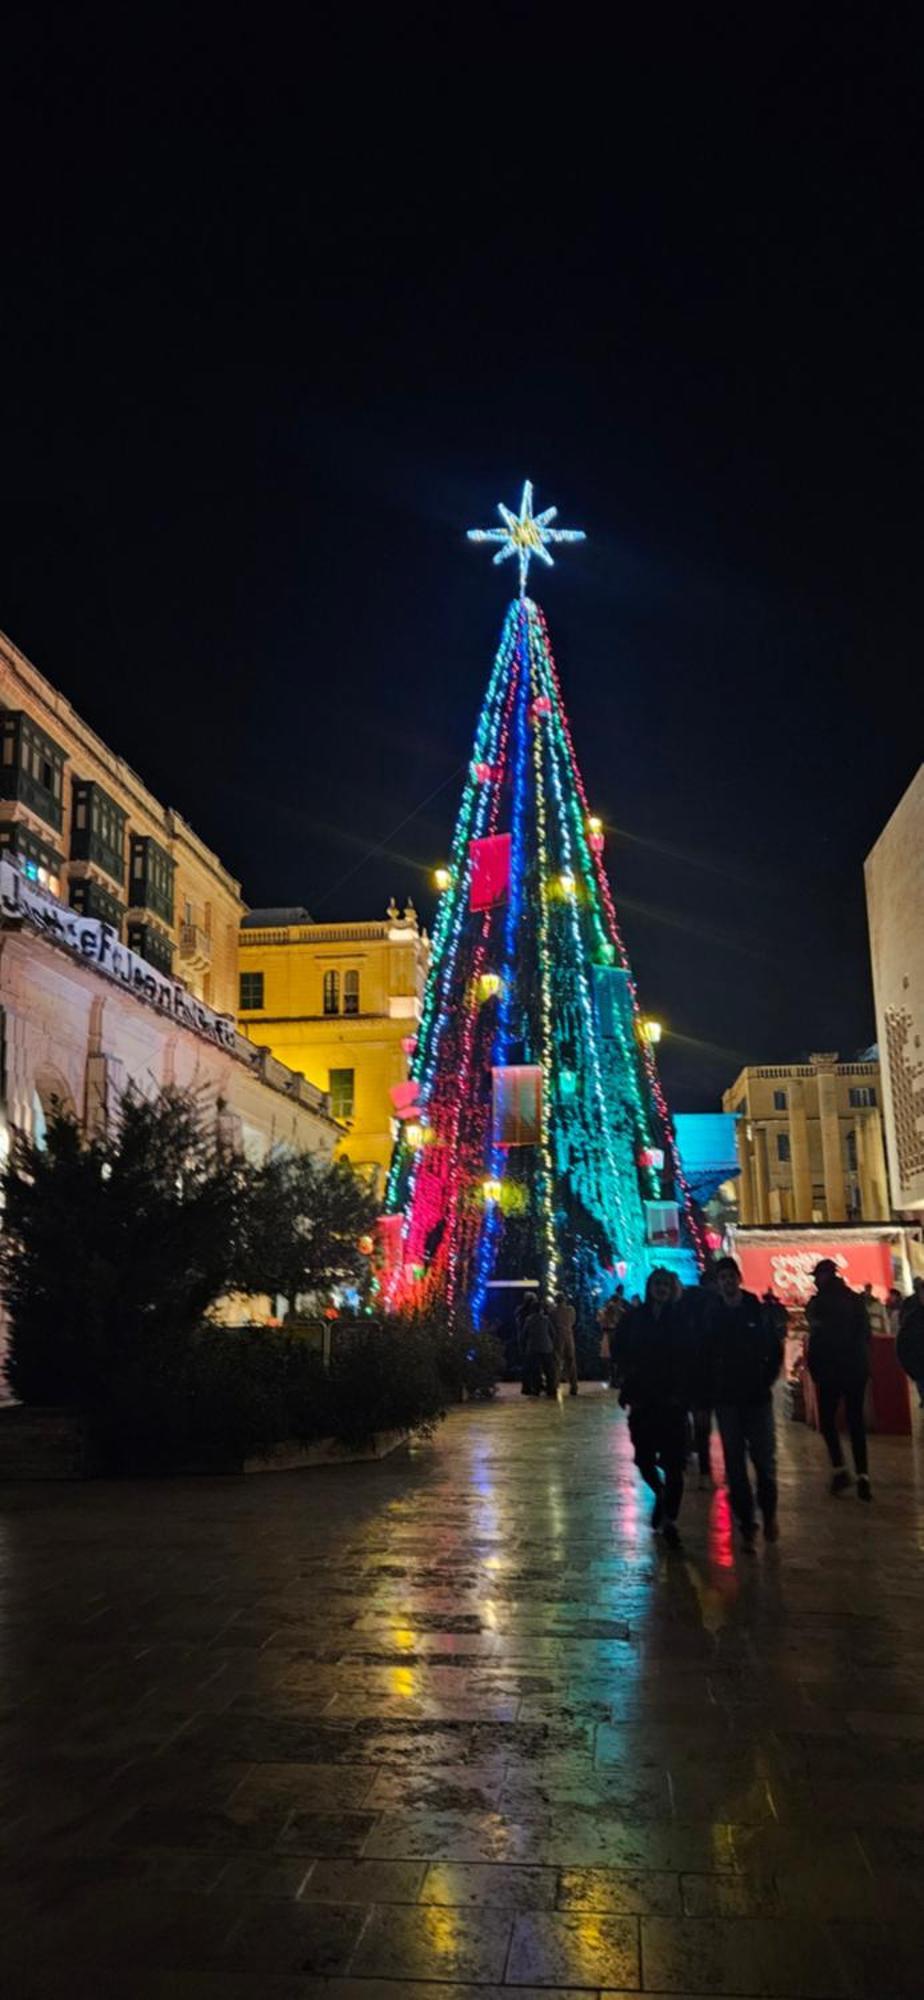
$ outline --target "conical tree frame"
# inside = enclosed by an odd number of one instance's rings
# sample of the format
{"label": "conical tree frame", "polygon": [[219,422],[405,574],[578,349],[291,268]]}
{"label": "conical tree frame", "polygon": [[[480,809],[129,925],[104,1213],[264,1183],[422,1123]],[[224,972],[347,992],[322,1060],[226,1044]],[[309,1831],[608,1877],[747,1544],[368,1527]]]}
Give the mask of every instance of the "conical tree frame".
{"label": "conical tree frame", "polygon": [[[429,975],[409,1071],[415,1098],[396,1142],[386,1193],[385,1214],[402,1220],[389,1230],[384,1287],[395,1302],[440,1294],[451,1309],[465,1305],[478,1325],[497,1316],[497,1301],[527,1281],[550,1295],[560,1289],[590,1310],[621,1280],[629,1292],[642,1288],[653,1264],[666,1262],[690,1276],[703,1261],[702,1233],[687,1186],[604,866],[600,828],[590,815],[542,610],[525,595],[509,605],[478,725],[433,934]],[[527,1143],[504,1144],[495,1113],[506,1084],[537,1079],[538,1120]],[[506,893],[485,908],[472,907],[481,863],[496,852],[506,865]],[[658,1241],[661,1217],[668,1217],[668,1241]]]}

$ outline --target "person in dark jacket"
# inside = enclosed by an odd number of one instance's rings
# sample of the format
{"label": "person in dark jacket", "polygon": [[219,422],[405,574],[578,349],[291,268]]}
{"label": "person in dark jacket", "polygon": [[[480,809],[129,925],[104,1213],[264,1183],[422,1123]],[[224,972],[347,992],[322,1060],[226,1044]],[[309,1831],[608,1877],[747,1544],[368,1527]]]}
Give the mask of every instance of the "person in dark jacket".
{"label": "person in dark jacket", "polygon": [[664,1539],[672,1546],[679,1545],[678,1517],[683,1495],[691,1380],[690,1343],[678,1301],[676,1279],[665,1269],[654,1269],[649,1277],[644,1301],[628,1310],[612,1337],[613,1363],[620,1390],[620,1403],[629,1411],[629,1427],[637,1470],[656,1498],[650,1524],[655,1531],[663,1528]]}
{"label": "person in dark jacket", "polygon": [[869,1323],[863,1296],[851,1290],[840,1276],[833,1259],[822,1259],[813,1270],[816,1291],[806,1307],[809,1330],[807,1368],[817,1388],[820,1426],[832,1467],[830,1490],[835,1495],[851,1484],[850,1475],[845,1465],[837,1421],[838,1407],[844,1402],[857,1480],[858,1498],[867,1501],[871,1499],[864,1414],[864,1398],[869,1369]]}
{"label": "person in dark jacket", "polygon": [[767,1541],[778,1540],[775,1424],[771,1391],[782,1366],[783,1340],[771,1316],[756,1295],[742,1289],[740,1268],[732,1257],[722,1257],[716,1265],[716,1297],[706,1331],[705,1373],[721,1436],[730,1501],[746,1553],[755,1550],[755,1500],[748,1467],[749,1457],[756,1473],[757,1500]]}
{"label": "person in dark jacket", "polygon": [[701,1275],[698,1284],[683,1291],[681,1303],[688,1339],[691,1345],[690,1363],[692,1392],[695,1400],[690,1413],[690,1442],[698,1461],[700,1490],[710,1489],[713,1484],[711,1465],[711,1437],[713,1412],[709,1402],[709,1389],[701,1366],[706,1333],[716,1296],[716,1273],[714,1264],[708,1264]]}
{"label": "person in dark jacket", "polygon": [[540,1395],[544,1384],[547,1396],[553,1399],[557,1398],[558,1376],[555,1348],[555,1328],[543,1300],[538,1298],[525,1322],[524,1334],[525,1348],[525,1363],[531,1394]]}
{"label": "person in dark jacket", "polygon": [[899,1303],[896,1348],[898,1360],[917,1388],[920,1408],[924,1409],[924,1279],[915,1277],[912,1294]]}
{"label": "person in dark jacket", "polygon": [[575,1339],[576,1309],[563,1293],[559,1293],[551,1314],[555,1332],[556,1361],[559,1381],[568,1380],[572,1397],[578,1394],[578,1374]]}

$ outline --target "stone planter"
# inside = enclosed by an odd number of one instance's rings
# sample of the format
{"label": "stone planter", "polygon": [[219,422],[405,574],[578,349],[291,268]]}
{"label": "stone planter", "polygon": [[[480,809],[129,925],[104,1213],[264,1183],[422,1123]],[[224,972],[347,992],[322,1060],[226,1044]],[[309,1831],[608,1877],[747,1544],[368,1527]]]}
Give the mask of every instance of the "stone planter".
{"label": "stone planter", "polygon": [[[79,1414],[67,1409],[38,1409],[17,1405],[0,1408],[0,1481],[77,1480],[100,1476],[103,1469]],[[308,1470],[380,1460],[409,1442],[409,1432],[398,1430],[376,1434],[365,1446],[351,1447],[331,1438],[303,1446],[294,1440],[273,1446],[267,1454],[238,1459],[218,1457],[182,1465],[147,1462],[126,1465],[121,1476],[235,1476]]]}
{"label": "stone planter", "polygon": [[0,1407],[0,1480],[78,1480],[93,1476],[100,1469],[83,1421],[77,1412],[64,1408],[34,1408],[18,1405]]}
{"label": "stone planter", "polygon": [[245,1459],[241,1468],[245,1475],[273,1472],[291,1472],[352,1463],[380,1460],[409,1442],[410,1433],[397,1430],[377,1434],[363,1447],[350,1447],[337,1440],[328,1439],[304,1446],[293,1441],[277,1445],[265,1456],[255,1456]]}

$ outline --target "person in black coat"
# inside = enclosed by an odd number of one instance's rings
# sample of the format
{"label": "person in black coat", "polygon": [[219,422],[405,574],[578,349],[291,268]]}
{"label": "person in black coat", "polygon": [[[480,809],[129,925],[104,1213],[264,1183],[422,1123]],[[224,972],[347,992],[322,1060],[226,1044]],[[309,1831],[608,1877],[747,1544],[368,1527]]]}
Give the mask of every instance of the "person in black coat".
{"label": "person in black coat", "polygon": [[924,1409],[924,1279],[917,1277],[913,1280],[913,1290],[911,1296],[899,1302],[896,1350],[899,1363],[917,1387],[920,1408]]}
{"label": "person in black coat", "polygon": [[650,1524],[655,1531],[662,1528],[665,1540],[674,1547],[680,1543],[677,1521],[683,1495],[691,1382],[690,1345],[678,1301],[678,1286],[672,1272],[656,1268],[649,1276],[644,1301],[630,1309],[610,1337],[614,1370],[620,1389],[620,1404],[629,1411],[629,1428],[638,1472],[656,1497]]}
{"label": "person in black coat", "polygon": [[755,1295],[742,1289],[739,1267],[732,1257],[724,1257],[716,1264],[716,1295],[706,1328],[704,1366],[709,1400],[715,1406],[722,1443],[730,1502],[747,1552],[755,1550],[755,1499],[747,1463],[750,1457],[756,1473],[757,1500],[767,1541],[778,1540],[775,1425],[771,1392],[783,1362],[783,1340],[773,1316]]}
{"label": "person in black coat", "polygon": [[806,1308],[809,1331],[807,1366],[818,1392],[819,1422],[832,1465],[831,1492],[837,1494],[850,1484],[837,1424],[838,1406],[844,1402],[857,1480],[857,1497],[868,1502],[871,1498],[864,1417],[864,1398],[869,1369],[869,1323],[863,1297],[846,1286],[832,1259],[822,1259],[813,1272],[816,1289]]}

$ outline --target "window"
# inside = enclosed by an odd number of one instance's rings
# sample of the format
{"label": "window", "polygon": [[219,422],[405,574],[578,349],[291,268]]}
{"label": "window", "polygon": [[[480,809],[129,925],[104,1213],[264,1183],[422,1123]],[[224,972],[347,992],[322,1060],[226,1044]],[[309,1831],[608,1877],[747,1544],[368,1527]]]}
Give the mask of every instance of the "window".
{"label": "window", "polygon": [[359,1015],[359,971],[347,971],[344,976],[344,1003],[343,1010],[345,1015]]}
{"label": "window", "polygon": [[332,1117],[345,1122],[352,1119],[354,1111],[354,1087],[355,1071],[351,1069],[333,1069],[329,1071],[329,1089]]}
{"label": "window", "polygon": [[193,907],[190,899],[184,899],[184,915],[183,920],[185,925],[190,926],[193,924]]}
{"label": "window", "polygon": [[856,1132],[850,1131],[846,1134],[847,1156],[847,1162],[849,1171],[855,1174],[858,1170],[858,1162]]}
{"label": "window", "polygon": [[264,975],[262,971],[241,972],[240,979],[240,1011],[262,1010],[264,1006]]}
{"label": "window", "polygon": [[774,1109],[778,1111],[784,1111],[787,1107],[787,1095],[785,1089],[774,1090],[773,1097]]}
{"label": "window", "polygon": [[789,1133],[778,1133],[777,1138],[777,1156],[779,1164],[789,1164],[791,1157]]}
{"label": "window", "polygon": [[852,1108],[874,1108],[877,1102],[875,1086],[857,1086],[849,1088],[849,1103]]}
{"label": "window", "polygon": [[339,987],[339,973],[330,969],[324,974],[323,987],[323,1011],[325,1015],[338,1015],[340,1010]]}

